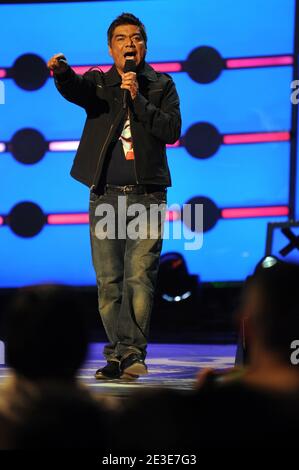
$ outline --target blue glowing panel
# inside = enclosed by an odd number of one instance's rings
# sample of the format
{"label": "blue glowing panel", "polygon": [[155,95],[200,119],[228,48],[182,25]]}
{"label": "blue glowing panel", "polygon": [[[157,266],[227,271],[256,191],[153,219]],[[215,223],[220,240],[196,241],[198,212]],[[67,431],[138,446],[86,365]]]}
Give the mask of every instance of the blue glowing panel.
{"label": "blue glowing panel", "polygon": [[[284,54],[293,52],[294,11],[295,0],[252,0],[248,2],[237,2],[233,0],[187,0],[158,0],[139,2],[130,1],[128,10],[141,18],[146,25],[149,37],[148,60],[168,60],[185,59],[192,48],[202,45],[209,45],[216,48],[224,58],[229,57]],[[72,63],[87,63],[96,61],[107,63],[111,62],[106,43],[106,32],[111,21],[124,10],[123,2],[87,2],[83,4],[75,3],[37,5],[1,6],[1,20],[0,43],[6,45],[1,52],[1,66],[10,66],[18,56],[26,52],[34,52],[46,59],[56,52],[64,51]]]}
{"label": "blue glowing panel", "polygon": [[[45,61],[56,52],[63,51],[73,65],[112,63],[107,48],[106,32],[111,21],[125,9],[139,16],[145,24],[148,32],[148,61],[185,61],[193,49],[205,45],[216,48],[223,58],[248,57],[293,54],[295,0],[253,0],[249,2],[237,2],[233,0],[150,0],[125,2],[103,2],[0,6],[0,42],[6,46],[1,49],[0,67],[10,67],[21,54],[32,53],[40,55]],[[278,205],[287,205],[288,199],[290,143],[222,146],[214,157],[203,160],[192,158],[183,147],[168,151],[173,186],[169,191],[169,204],[176,202],[181,205],[198,194],[210,198],[221,208]],[[290,86],[292,66],[224,71],[216,81],[206,85],[195,83],[186,72],[172,74],[179,92],[183,119],[183,134],[195,123],[205,121],[215,125],[221,134],[230,133],[289,130],[291,117]],[[0,227],[0,286],[9,287],[45,281],[82,285],[93,284],[95,280],[90,258],[89,235],[88,226],[70,226],[46,226],[40,234],[30,239],[17,238],[7,226]],[[33,201],[47,213],[83,212],[88,210],[88,189],[68,176],[75,152],[47,152],[44,158],[35,165],[21,165],[8,153],[0,153],[0,216],[8,213],[15,204],[24,201]],[[185,250],[184,240],[164,240],[163,251],[180,251],[186,258],[191,273],[199,274],[203,281],[241,280],[252,271],[255,265],[264,254],[267,222],[286,220],[282,218],[219,220],[213,229],[204,234],[204,246],[198,251]],[[57,93],[52,78],[39,90],[27,92],[19,88],[11,78],[5,82],[6,104],[0,106],[0,142],[7,141],[21,128],[31,127],[40,131],[47,140],[80,139],[86,112],[66,101]]]}
{"label": "blue glowing panel", "polygon": [[39,205],[45,213],[60,212],[76,212],[87,211],[88,207],[89,188],[75,181],[69,174],[70,169],[74,156],[73,152],[66,153],[62,152],[48,152],[42,160],[36,164],[32,165],[27,165],[21,164],[15,161],[10,154],[6,153],[1,155],[0,160],[0,174],[5,176],[1,182],[1,194],[6,196],[0,198],[0,214],[5,214],[10,211],[13,206],[21,201],[32,201]]}
{"label": "blue glowing panel", "polygon": [[5,105],[0,106],[0,122],[5,124],[0,126],[0,141],[9,141],[15,132],[23,128],[33,128],[39,130],[47,140],[80,138],[86,115],[85,111],[81,108],[63,99],[57,91],[54,85],[53,79],[49,79],[43,87],[35,91],[27,92],[18,87],[12,79],[5,80],[6,101]]}
{"label": "blue glowing panel", "polygon": [[227,145],[220,148],[217,155],[207,160],[199,160],[189,155],[185,149],[170,149],[168,160],[174,185],[169,191],[169,203],[177,202],[182,203],[194,195],[206,196],[214,200],[219,208],[232,207],[272,205],[283,205],[288,203],[289,158],[290,144],[286,143],[275,143],[244,145]]}
{"label": "blue glowing panel", "polygon": [[202,0],[195,3],[198,13],[197,17],[192,13],[197,22],[197,34],[200,44],[208,44],[220,51],[223,57],[248,56],[286,53],[292,51],[293,47],[294,14],[295,0],[267,0],[263,1],[255,0],[249,2],[230,0]]}
{"label": "blue glowing panel", "polygon": [[16,236],[6,227],[2,227],[0,231],[0,254],[1,258],[0,279],[0,286],[5,287],[29,285],[33,283],[45,282],[46,283],[64,283],[72,285],[92,285],[95,281],[91,258],[89,242],[89,230],[87,225],[81,226],[47,226],[35,237],[26,239]]}
{"label": "blue glowing panel", "polygon": [[183,134],[195,122],[203,121],[212,123],[223,134],[227,133],[254,132],[288,130],[291,124],[290,85],[292,78],[292,67],[231,70],[224,71],[217,80],[206,85],[201,85],[195,82],[186,74],[172,74],[181,98],[181,107],[183,118]]}

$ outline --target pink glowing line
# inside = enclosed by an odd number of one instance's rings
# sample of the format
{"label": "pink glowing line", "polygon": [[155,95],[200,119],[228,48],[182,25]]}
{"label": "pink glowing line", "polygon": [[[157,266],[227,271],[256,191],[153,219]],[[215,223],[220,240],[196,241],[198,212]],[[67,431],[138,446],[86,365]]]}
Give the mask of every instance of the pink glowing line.
{"label": "pink glowing line", "polygon": [[[78,213],[76,214],[52,214],[48,215],[47,220],[48,225],[59,225],[82,224],[89,224],[89,217],[88,213]],[[166,221],[173,221],[180,220],[181,216],[179,212],[175,211],[166,211]],[[3,219],[0,217],[0,226],[1,224]]]}
{"label": "pink glowing line", "polygon": [[252,143],[267,142],[286,141],[290,141],[290,132],[283,131],[281,132],[274,132],[256,133],[232,134],[223,136],[223,144],[233,144]]}
{"label": "pink glowing line", "polygon": [[175,148],[180,146],[180,142],[179,140],[177,141],[173,144],[167,144],[166,147],[169,148]]}
{"label": "pink glowing line", "polygon": [[179,211],[172,211],[168,210],[166,213],[165,221],[176,221],[181,219],[181,215]]}
{"label": "pink glowing line", "polygon": [[271,206],[269,207],[260,207],[238,208],[234,208],[222,209],[221,214],[222,218],[226,219],[237,218],[263,217],[274,216],[287,216],[289,212],[289,208],[286,206]]}
{"label": "pink glowing line", "polygon": [[[54,152],[65,151],[76,151],[79,145],[79,141],[53,141],[49,143],[49,150]],[[180,146],[180,141],[178,141],[173,144],[167,144],[168,149],[169,148],[175,148]],[[0,147],[0,153],[1,151],[1,145]]]}
{"label": "pink glowing line", "polygon": [[1,142],[0,143],[0,153],[7,151],[6,150],[6,144]]}
{"label": "pink glowing line", "polygon": [[4,223],[4,218],[0,216],[0,225],[3,225]]}
{"label": "pink glowing line", "polygon": [[[225,219],[244,218],[279,216],[287,216],[289,212],[289,208],[286,206],[272,206],[268,207],[261,207],[239,208],[234,208],[222,209],[221,213],[221,217]],[[50,225],[60,225],[83,224],[89,224],[89,217],[88,213],[77,213],[75,214],[50,214],[47,218],[47,223]],[[179,211],[172,211],[168,210],[166,213],[166,221],[171,222],[181,220],[181,215]],[[0,225],[3,225],[4,219],[0,216]]]}
{"label": "pink glowing line", "polygon": [[182,64],[178,62],[167,62],[163,63],[150,63],[150,64],[156,71],[160,72],[164,72],[168,73],[173,72],[181,72],[182,70]]}
{"label": "pink glowing line", "polygon": [[4,69],[0,69],[0,78],[5,78],[7,74],[6,70]]}
{"label": "pink glowing line", "polygon": [[293,56],[277,56],[275,57],[259,57],[251,58],[229,59],[226,60],[226,68],[230,69],[235,68],[241,68],[262,67],[275,66],[288,65],[292,65],[294,61]]}
{"label": "pink glowing line", "polygon": [[89,220],[89,216],[88,213],[76,213],[71,214],[52,214],[48,215],[47,219],[47,223],[50,225],[59,225],[80,224],[88,224]]}
{"label": "pink glowing line", "polygon": [[56,152],[57,151],[72,151],[77,150],[79,143],[79,141],[53,141],[49,143],[49,150],[52,151]]}

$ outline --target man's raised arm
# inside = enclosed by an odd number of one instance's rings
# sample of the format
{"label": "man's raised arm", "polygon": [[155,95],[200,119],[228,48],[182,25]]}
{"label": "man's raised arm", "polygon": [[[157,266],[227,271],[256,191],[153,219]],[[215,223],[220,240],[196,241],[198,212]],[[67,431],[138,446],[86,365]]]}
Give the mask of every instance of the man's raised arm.
{"label": "man's raised arm", "polygon": [[63,97],[69,101],[78,105],[86,109],[90,106],[96,95],[96,86],[92,72],[87,72],[82,76],[76,74],[67,63],[65,56],[61,52],[51,57],[48,62],[48,68],[53,71],[55,84],[58,90]]}

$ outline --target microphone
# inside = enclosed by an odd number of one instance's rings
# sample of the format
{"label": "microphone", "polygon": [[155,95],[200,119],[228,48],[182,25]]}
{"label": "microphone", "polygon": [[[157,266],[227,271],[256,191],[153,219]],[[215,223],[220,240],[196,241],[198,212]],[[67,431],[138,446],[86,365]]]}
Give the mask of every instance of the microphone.
{"label": "microphone", "polygon": [[[136,72],[136,62],[132,59],[127,59],[125,63],[124,69],[124,73],[131,72]],[[124,88],[123,99],[123,108],[124,110],[127,106],[128,99],[129,95],[129,90],[125,89]]]}
{"label": "microphone", "polygon": [[62,66],[62,64],[66,67],[65,72],[69,67],[69,65],[65,57],[66,56],[60,56],[62,57],[58,57],[58,61],[60,65],[61,64]]}
{"label": "microphone", "polygon": [[59,57],[58,62],[62,63],[66,65],[68,65],[68,64],[65,58],[60,58]]}

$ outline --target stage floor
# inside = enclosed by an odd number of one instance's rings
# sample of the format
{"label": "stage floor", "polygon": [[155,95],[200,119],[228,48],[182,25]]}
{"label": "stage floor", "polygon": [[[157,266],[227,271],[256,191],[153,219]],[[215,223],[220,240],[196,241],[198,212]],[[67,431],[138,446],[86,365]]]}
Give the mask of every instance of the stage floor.
{"label": "stage floor", "polygon": [[[172,388],[184,391],[188,393],[194,386],[196,373],[201,369],[207,367],[212,367],[218,369],[225,369],[233,366],[234,362],[236,347],[235,345],[215,345],[183,344],[150,344],[148,348],[148,354],[146,362],[149,370],[149,374],[134,381],[99,381],[94,379],[95,370],[106,364],[102,357],[103,343],[94,343],[90,345],[88,359],[79,373],[79,380],[89,387],[91,392],[97,395],[105,396],[124,397],[141,388]],[[0,368],[0,386],[10,374],[9,368],[2,366]]]}

